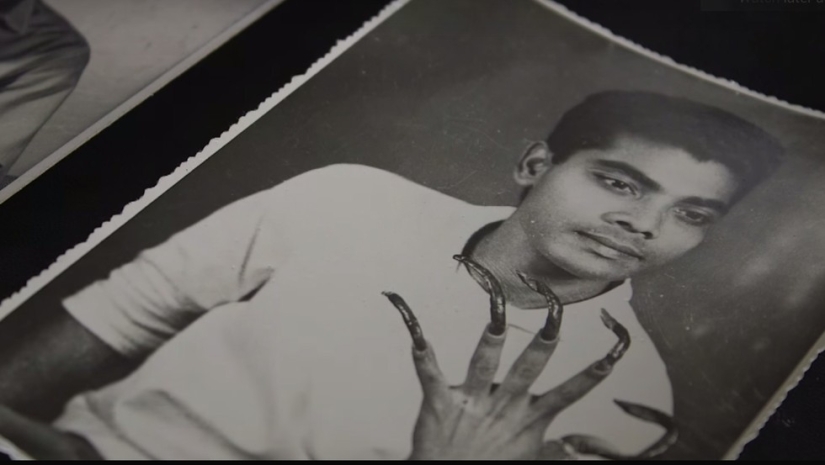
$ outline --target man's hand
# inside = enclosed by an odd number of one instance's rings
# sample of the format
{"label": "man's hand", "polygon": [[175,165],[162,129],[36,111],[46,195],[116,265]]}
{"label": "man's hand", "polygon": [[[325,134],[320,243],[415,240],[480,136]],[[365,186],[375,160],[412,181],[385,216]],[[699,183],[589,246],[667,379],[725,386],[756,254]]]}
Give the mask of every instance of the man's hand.
{"label": "man's hand", "polygon": [[0,405],[0,435],[7,440],[16,448],[33,460],[103,460],[98,452],[82,437],[59,430],[47,424],[36,421],[19,414],[8,408]]}
{"label": "man's hand", "polygon": [[[630,339],[626,330],[603,309],[602,322],[617,335],[619,340],[606,356],[555,388],[540,395],[529,394],[529,389],[541,373],[557,345],[563,307],[553,292],[541,283],[519,275],[529,287],[545,296],[549,310],[546,326],[534,338],[515,362],[499,385],[493,383],[506,336],[504,301],[500,286],[491,273],[468,259],[459,256],[455,257],[482,277],[491,296],[491,323],[486,327],[474,354],[464,383],[458,386],[449,386],[438,365],[433,348],[424,338],[420,327],[412,312],[400,296],[389,292],[384,293],[401,313],[413,338],[413,358],[424,396],[413,437],[413,450],[410,460],[444,459],[515,460],[563,458],[577,452],[625,459],[609,445],[599,439],[577,435],[550,442],[544,442],[545,431],[559,413],[583,397],[609,375],[614,365],[629,347]],[[647,451],[660,452],[675,440],[675,429],[667,416],[643,406],[617,401],[618,405],[629,414],[668,427],[668,433]]]}

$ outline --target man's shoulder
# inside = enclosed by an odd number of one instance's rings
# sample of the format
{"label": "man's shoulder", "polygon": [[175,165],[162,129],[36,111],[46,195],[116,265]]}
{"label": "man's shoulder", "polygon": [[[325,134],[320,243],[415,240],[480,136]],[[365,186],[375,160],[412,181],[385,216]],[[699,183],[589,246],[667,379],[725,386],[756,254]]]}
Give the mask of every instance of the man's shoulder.
{"label": "man's shoulder", "polygon": [[379,168],[361,164],[339,163],[310,170],[295,176],[271,188],[269,196],[287,199],[290,204],[294,206],[353,209],[364,209],[387,208],[400,209],[425,204],[430,208],[442,205],[460,205],[464,202],[399,174]]}
{"label": "man's shoulder", "polygon": [[308,185],[312,184],[317,188],[319,183],[341,183],[351,187],[362,185],[368,186],[378,184],[385,185],[416,184],[410,180],[398,174],[383,169],[368,165],[349,163],[337,163],[311,169],[295,176],[283,183]]}

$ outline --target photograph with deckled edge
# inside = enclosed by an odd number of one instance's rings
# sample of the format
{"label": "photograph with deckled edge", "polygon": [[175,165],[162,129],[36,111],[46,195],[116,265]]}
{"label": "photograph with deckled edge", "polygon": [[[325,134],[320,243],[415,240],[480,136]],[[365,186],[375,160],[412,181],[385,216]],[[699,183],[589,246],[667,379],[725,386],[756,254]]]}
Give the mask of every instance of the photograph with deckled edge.
{"label": "photograph with deckled edge", "polygon": [[0,202],[5,201],[56,163],[179,74],[276,6],[281,0],[196,1],[184,0],[146,1],[64,0],[7,0],[0,3],[0,132],[3,136],[0,145]]}
{"label": "photograph with deckled edge", "polygon": [[[63,383],[47,390],[8,393],[6,402],[36,434],[70,432],[68,444],[112,458],[436,458],[459,454],[502,454],[494,458],[579,455],[714,459],[726,455],[811,350],[824,331],[817,307],[823,275],[819,229],[822,115],[766,99],[655,59],[593,30],[547,2],[438,4],[410,1],[197,167],[17,308],[5,324],[12,329],[30,313],[49,314],[87,342],[64,377],[95,371],[95,389],[68,393]],[[36,380],[29,365],[54,363],[69,353],[26,343],[55,328],[35,329],[6,344],[21,356],[5,361],[4,376]],[[478,426],[496,418],[500,427],[514,426],[492,413],[506,407],[516,425],[541,409],[542,441],[517,446]],[[433,416],[426,406],[466,413],[467,437],[447,441],[437,433],[451,418]],[[472,448],[483,434],[500,441],[496,448]],[[438,376],[424,377],[433,367],[427,351],[437,354]],[[533,408],[522,412],[512,400],[526,397]],[[497,371],[482,363],[501,356]]]}

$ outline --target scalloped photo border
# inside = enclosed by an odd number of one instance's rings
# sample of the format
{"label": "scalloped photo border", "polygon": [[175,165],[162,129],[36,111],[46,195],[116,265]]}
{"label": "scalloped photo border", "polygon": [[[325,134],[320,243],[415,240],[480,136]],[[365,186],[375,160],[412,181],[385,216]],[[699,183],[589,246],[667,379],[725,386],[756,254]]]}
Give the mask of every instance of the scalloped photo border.
{"label": "scalloped photo border", "polygon": [[[26,285],[0,303],[0,321],[10,313],[145,208],[278,104],[412,0],[394,0],[347,38],[341,40],[302,74],[294,76],[290,81],[262,102],[258,107],[243,116],[219,137],[213,139],[199,152],[181,164],[171,173],[160,178],[154,187],[147,189],[141,198],[127,204],[119,214],[115,215],[92,232],[87,239],[68,250],[38,275],[30,279]],[[705,81],[730,89],[738,93],[781,108],[804,115],[825,120],[825,112],[794,104],[744,87],[733,81],[715,76],[689,66],[684,65],[615,34],[608,29],[581,16],[552,0],[532,0],[564,18],[609,40],[614,43],[649,59]],[[740,455],[746,444],[755,439],[770,417],[782,403],[789,393],[801,380],[819,354],[825,351],[825,331],[794,369],[790,375],[728,450],[722,460],[735,460]],[[8,454],[15,460],[32,460],[15,447],[0,438],[0,450]]]}
{"label": "scalloped photo border", "polygon": [[187,56],[147,85],[62,145],[0,190],[0,204],[4,203],[76,150],[151,96],[227,42],[282,3],[285,0],[267,0],[262,4],[218,35],[210,40],[194,52]]}

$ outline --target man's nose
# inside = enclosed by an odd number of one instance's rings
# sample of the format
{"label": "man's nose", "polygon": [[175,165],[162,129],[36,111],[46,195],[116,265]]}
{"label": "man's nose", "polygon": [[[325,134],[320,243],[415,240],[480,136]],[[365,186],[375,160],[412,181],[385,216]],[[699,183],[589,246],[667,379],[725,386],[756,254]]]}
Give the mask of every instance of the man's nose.
{"label": "man's nose", "polygon": [[659,236],[662,222],[662,213],[655,209],[639,209],[635,211],[610,213],[607,219],[610,222],[619,226],[629,233],[636,235],[640,235],[647,240],[654,239]]}

